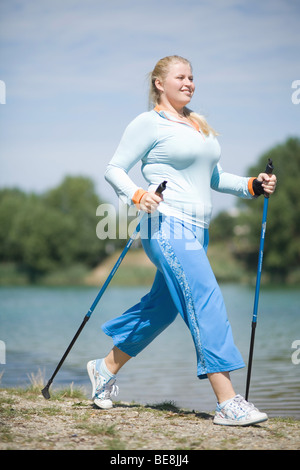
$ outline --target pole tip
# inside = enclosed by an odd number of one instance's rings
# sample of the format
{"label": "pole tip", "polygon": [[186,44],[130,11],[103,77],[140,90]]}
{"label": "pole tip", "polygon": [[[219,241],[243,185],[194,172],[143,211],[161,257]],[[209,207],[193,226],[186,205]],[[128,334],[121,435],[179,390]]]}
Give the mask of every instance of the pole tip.
{"label": "pole tip", "polygon": [[50,399],[49,387],[48,385],[43,389],[41,390],[42,394],[43,395],[45,399]]}

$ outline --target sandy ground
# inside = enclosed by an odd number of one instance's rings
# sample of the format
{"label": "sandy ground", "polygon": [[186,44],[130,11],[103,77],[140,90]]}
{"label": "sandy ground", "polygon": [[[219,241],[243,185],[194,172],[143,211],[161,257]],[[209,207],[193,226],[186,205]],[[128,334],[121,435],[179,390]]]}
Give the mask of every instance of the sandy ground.
{"label": "sandy ground", "polygon": [[233,427],[217,426],[212,423],[213,413],[198,413],[193,411],[181,410],[171,404],[165,405],[142,406],[137,404],[116,403],[113,409],[103,411],[94,407],[91,401],[80,398],[63,397],[46,400],[38,393],[22,393],[13,390],[1,389],[0,394],[0,450],[160,450],[298,450],[300,446],[300,421],[280,418],[273,418],[259,425],[247,427]]}

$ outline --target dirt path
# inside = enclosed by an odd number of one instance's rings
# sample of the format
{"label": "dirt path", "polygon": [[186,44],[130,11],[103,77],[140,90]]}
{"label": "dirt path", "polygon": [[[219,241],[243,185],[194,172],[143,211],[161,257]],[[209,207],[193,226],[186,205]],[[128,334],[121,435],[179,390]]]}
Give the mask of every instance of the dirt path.
{"label": "dirt path", "polygon": [[300,422],[287,419],[272,419],[257,426],[233,428],[212,425],[213,414],[199,413],[178,409],[172,404],[149,406],[142,406],[135,404],[117,403],[113,409],[104,411],[95,408],[89,400],[79,398],[59,397],[46,401],[40,394],[27,391],[22,392],[3,388],[0,392],[0,450],[18,449],[51,450],[212,450],[298,450],[300,446]]}

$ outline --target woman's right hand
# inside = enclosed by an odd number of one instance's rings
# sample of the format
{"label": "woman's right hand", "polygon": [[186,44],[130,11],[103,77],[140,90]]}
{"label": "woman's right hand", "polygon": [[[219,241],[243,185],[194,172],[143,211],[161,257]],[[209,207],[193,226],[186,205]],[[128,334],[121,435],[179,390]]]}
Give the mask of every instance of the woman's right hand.
{"label": "woman's right hand", "polygon": [[157,208],[159,204],[163,199],[162,195],[159,195],[154,192],[146,192],[141,199],[139,203],[139,208],[144,211],[148,213],[154,213]]}

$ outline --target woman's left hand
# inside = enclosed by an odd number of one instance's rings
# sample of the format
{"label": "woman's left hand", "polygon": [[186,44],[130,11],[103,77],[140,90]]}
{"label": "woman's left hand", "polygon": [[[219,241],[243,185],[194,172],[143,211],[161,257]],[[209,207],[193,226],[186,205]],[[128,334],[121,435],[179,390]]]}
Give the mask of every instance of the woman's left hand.
{"label": "woman's left hand", "polygon": [[140,201],[139,206],[140,209],[148,213],[153,213],[157,208],[159,204],[163,199],[163,196],[154,192],[145,192]]}
{"label": "woman's left hand", "polygon": [[260,173],[257,178],[258,182],[262,182],[262,189],[263,187],[265,193],[266,193],[269,195],[274,193],[276,187],[277,179],[275,175],[270,175],[266,173]]}

